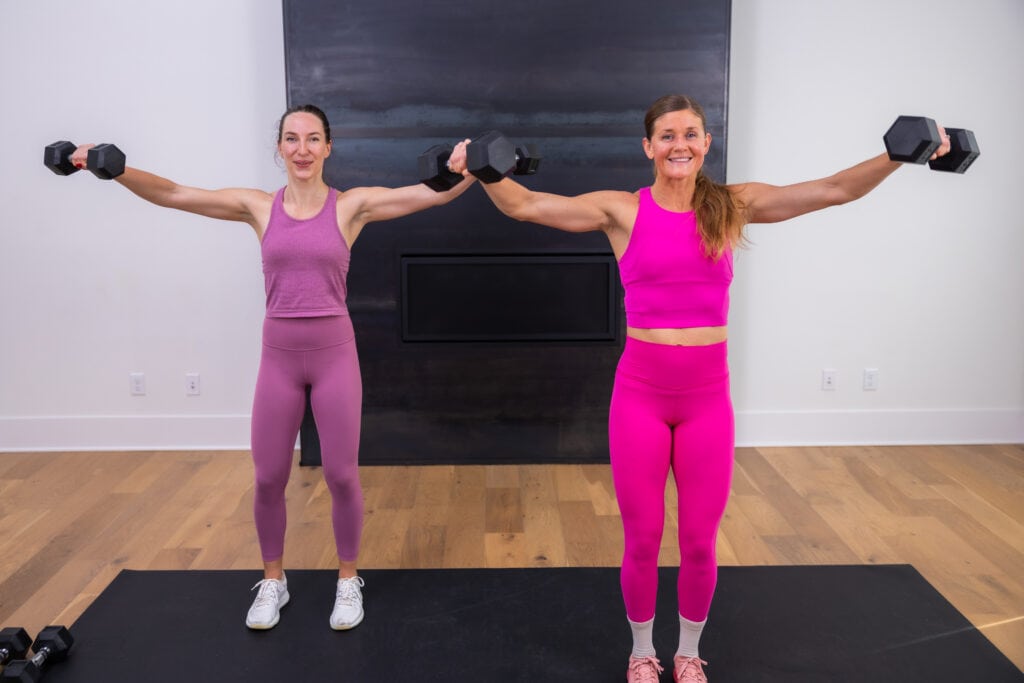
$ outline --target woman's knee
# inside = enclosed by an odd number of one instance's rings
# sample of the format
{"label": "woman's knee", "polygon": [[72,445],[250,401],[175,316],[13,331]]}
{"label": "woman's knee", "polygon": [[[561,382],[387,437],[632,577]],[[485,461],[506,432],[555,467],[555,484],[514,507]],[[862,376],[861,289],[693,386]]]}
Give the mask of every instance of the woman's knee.
{"label": "woman's knee", "polygon": [[256,467],[254,488],[256,496],[262,499],[284,497],[288,479],[288,473],[277,472],[269,468],[263,469]]}
{"label": "woman's knee", "polygon": [[660,551],[661,541],[661,534],[652,531],[644,532],[626,532],[624,546],[625,556],[636,562],[657,562]]}
{"label": "woman's knee", "polygon": [[352,468],[344,468],[340,471],[336,471],[326,468],[324,470],[324,476],[325,482],[333,497],[348,497],[356,495],[361,495],[361,488],[357,468]]}
{"label": "woman's knee", "polygon": [[285,498],[285,493],[286,487],[278,484],[277,482],[257,482],[254,488],[254,497],[257,502],[264,505],[271,504],[276,501],[283,501]]}
{"label": "woman's knee", "polygon": [[716,533],[709,536],[705,534],[695,534],[681,533],[679,537],[679,546],[681,562],[695,566],[712,564],[716,562]]}

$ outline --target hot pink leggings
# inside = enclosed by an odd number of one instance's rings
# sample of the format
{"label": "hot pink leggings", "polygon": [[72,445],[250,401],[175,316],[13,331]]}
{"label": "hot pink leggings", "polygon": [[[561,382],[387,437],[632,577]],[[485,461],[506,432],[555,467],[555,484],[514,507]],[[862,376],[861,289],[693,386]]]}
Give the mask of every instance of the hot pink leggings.
{"label": "hot pink leggings", "polygon": [[358,553],[363,519],[363,500],[358,471],[358,450],[360,433],[362,385],[352,324],[348,316],[311,318],[265,318],[263,330],[263,348],[255,391],[251,438],[255,475],[254,515],[263,561],[275,561],[283,557],[286,522],[285,491],[294,458],[294,447],[306,406],[305,389],[311,386],[311,403],[320,440],[323,475],[332,497],[332,521],[338,558],[344,561],[356,561]]}
{"label": "hot pink leggings", "polygon": [[690,621],[702,621],[707,617],[717,579],[715,546],[718,527],[727,503],[733,466],[734,420],[730,395],[726,342],[705,346],[677,346],[648,343],[627,336],[625,347],[617,368],[609,415],[609,442],[613,480],[623,522],[625,546],[620,577],[627,617],[639,623],[654,618],[657,588],[658,556],[663,532],[665,488],[669,469],[673,472],[678,494],[678,539],[681,559],[677,587],[679,613]]}

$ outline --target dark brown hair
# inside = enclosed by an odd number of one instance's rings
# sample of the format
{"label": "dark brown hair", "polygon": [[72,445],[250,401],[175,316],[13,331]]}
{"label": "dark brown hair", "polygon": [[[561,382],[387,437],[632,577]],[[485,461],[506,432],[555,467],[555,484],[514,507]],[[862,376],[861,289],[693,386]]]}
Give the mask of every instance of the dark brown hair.
{"label": "dark brown hair", "polygon": [[[742,208],[727,187],[708,178],[701,168],[696,179],[694,202],[698,226],[705,255],[717,259],[727,250],[744,244]],[[706,133],[706,116],[702,108],[696,101],[684,95],[667,95],[656,100],[647,111],[644,121],[646,136],[649,142],[653,135],[656,122],[661,116],[671,112],[689,110],[699,117],[702,128]]]}
{"label": "dark brown hair", "polygon": [[323,126],[327,142],[332,141],[330,127],[326,114],[317,106],[310,104],[303,104],[290,107],[286,110],[279,120],[278,129],[278,137],[277,141],[280,145],[283,133],[283,125],[286,118],[291,114],[299,112],[313,114],[319,118]]}

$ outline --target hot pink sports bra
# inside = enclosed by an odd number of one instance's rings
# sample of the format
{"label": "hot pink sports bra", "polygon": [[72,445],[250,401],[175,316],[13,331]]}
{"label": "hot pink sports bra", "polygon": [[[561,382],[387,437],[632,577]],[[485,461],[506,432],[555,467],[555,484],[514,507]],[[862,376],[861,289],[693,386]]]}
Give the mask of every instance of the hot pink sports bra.
{"label": "hot pink sports bra", "polygon": [[648,186],[639,190],[639,208],[627,248],[619,262],[620,277],[625,290],[625,306],[627,326],[639,328],[682,328],[723,326],[727,324],[729,303],[729,288],[733,275],[733,254],[728,248],[718,260],[705,256],[702,252],[695,211],[679,213],[664,209],[657,205]]}

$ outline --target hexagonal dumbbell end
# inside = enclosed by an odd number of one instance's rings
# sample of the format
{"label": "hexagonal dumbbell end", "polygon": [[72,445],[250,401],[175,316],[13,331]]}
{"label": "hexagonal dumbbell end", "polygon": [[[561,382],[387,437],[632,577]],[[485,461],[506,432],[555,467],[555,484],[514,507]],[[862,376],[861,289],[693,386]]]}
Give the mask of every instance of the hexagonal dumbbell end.
{"label": "hexagonal dumbbell end", "polygon": [[918,164],[924,164],[938,148],[941,143],[937,125],[933,119],[920,116],[899,116],[884,136],[884,142],[890,159],[895,161]]}
{"label": "hexagonal dumbbell end", "polygon": [[35,639],[32,648],[38,657],[43,654],[45,660],[56,661],[66,658],[74,642],[74,638],[68,629],[62,625],[49,625],[42,629]]}
{"label": "hexagonal dumbbell end", "polygon": [[43,667],[49,663],[66,659],[75,640],[65,626],[50,625],[40,631],[32,645],[35,655],[29,660],[15,660],[9,663],[0,674],[0,681],[16,681],[20,683],[36,683],[41,679],[43,672]]}
{"label": "hexagonal dumbbell end", "polygon": [[30,636],[24,628],[7,627],[0,630],[0,665],[14,659],[19,659],[23,658],[31,646],[32,640]]}
{"label": "hexagonal dumbbell end", "polygon": [[14,683],[36,683],[41,679],[42,673],[40,667],[31,660],[15,660],[8,664],[0,673],[0,681]]}
{"label": "hexagonal dumbbell end", "polygon": [[957,173],[964,173],[980,154],[980,149],[973,132],[965,129],[947,128],[946,132],[951,141],[951,151],[945,155],[929,162],[929,167],[934,170]]}
{"label": "hexagonal dumbbell end", "polygon": [[44,165],[56,174],[67,176],[80,170],[70,162],[70,157],[76,148],[76,145],[69,141],[59,141],[49,145],[44,148]]}
{"label": "hexagonal dumbbell end", "polygon": [[448,170],[447,162],[453,150],[451,146],[439,144],[431,147],[418,157],[418,167],[420,181],[437,192],[447,191],[459,184],[463,179],[462,175]]}
{"label": "hexagonal dumbbell end", "polygon": [[124,153],[113,144],[103,143],[89,149],[87,155],[87,168],[97,177],[103,179],[112,179],[124,173],[126,159]]}
{"label": "hexagonal dumbbell end", "polygon": [[516,151],[513,143],[498,131],[489,131],[471,142],[467,147],[467,168],[475,176],[483,182],[488,183],[498,182],[511,170],[516,166]]}
{"label": "hexagonal dumbbell end", "polygon": [[516,161],[513,175],[534,175],[538,170],[542,157],[537,146],[532,144],[525,144],[515,148]]}

